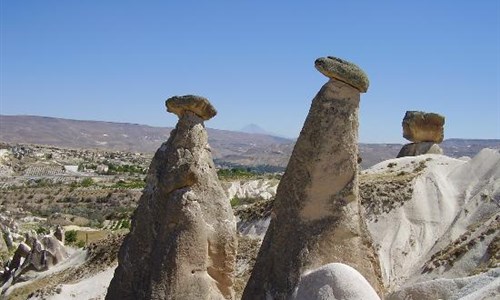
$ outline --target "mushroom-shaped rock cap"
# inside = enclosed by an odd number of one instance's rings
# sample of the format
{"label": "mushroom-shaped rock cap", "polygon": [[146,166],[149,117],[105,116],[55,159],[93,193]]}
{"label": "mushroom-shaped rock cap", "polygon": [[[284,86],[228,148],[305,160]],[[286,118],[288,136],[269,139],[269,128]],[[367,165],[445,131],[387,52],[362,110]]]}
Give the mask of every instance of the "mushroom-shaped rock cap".
{"label": "mushroom-shaped rock cap", "polygon": [[315,61],[315,65],[316,69],[329,78],[336,79],[350,85],[358,90],[364,94],[367,90],[369,85],[369,81],[367,76],[364,71],[354,64],[336,57],[329,56],[319,58]]}
{"label": "mushroom-shaped rock cap", "polygon": [[166,100],[165,104],[168,112],[171,112],[175,114],[180,118],[184,115],[185,111],[190,111],[194,113],[204,120],[208,120],[215,116],[217,113],[216,109],[212,105],[206,98],[200,96],[192,95],[187,95],[183,96],[175,96],[170,98]]}

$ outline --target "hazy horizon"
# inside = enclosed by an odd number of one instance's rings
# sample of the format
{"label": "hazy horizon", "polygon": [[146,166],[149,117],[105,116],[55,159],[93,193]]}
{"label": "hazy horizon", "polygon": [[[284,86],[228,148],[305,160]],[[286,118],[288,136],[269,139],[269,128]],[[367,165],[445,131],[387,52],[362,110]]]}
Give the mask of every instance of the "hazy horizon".
{"label": "hazy horizon", "polygon": [[[32,117],[51,118],[71,120],[75,121],[92,122],[101,122],[117,124],[128,124],[142,126],[146,126],[160,128],[171,128],[175,127],[175,123],[171,126],[160,126],[138,123],[125,122],[115,121],[99,120],[81,119],[76,119],[62,118],[50,116],[36,115],[12,115],[0,114],[0,117],[4,116],[21,117]],[[293,137],[288,137],[275,134],[271,132],[263,133],[255,133],[247,132],[243,131],[243,128],[239,129],[225,129],[215,128],[208,125],[210,124],[205,124],[208,129],[211,129],[227,131],[238,132],[252,134],[259,134],[268,135],[285,139],[296,140],[299,136]],[[500,141],[500,138],[484,138],[466,137],[462,137],[458,136],[450,137],[445,136],[443,141],[455,139],[470,140],[491,140]],[[359,143],[366,144],[406,144],[411,142],[403,138],[402,141],[397,141],[393,142],[387,141],[382,141],[366,142],[360,139]],[[249,125],[256,125],[260,127],[258,124],[246,124]],[[266,129],[261,127],[261,129]]]}

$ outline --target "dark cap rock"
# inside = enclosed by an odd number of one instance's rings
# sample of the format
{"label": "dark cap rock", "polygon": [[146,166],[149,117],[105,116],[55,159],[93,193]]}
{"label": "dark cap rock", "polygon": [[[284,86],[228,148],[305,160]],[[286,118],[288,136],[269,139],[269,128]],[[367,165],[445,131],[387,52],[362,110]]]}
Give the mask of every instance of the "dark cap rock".
{"label": "dark cap rock", "polygon": [[331,56],[318,58],[315,62],[315,66],[317,70],[327,77],[341,81],[357,89],[362,93],[366,92],[369,86],[369,81],[367,76],[363,70],[356,65],[350,62]]}
{"label": "dark cap rock", "polygon": [[217,113],[216,109],[213,106],[206,98],[200,96],[192,95],[187,95],[183,96],[175,96],[170,98],[166,100],[165,104],[167,108],[167,111],[176,114],[180,119],[185,113],[185,111],[190,111],[194,113],[204,120],[208,120],[215,116]]}

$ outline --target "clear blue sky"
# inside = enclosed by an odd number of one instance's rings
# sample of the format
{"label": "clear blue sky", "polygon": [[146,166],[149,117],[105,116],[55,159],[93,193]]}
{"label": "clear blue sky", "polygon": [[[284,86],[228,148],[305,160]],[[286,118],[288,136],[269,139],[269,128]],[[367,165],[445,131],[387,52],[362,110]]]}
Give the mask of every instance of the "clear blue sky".
{"label": "clear blue sky", "polygon": [[446,116],[445,137],[478,138],[500,138],[500,0],[468,1],[159,1],[29,1],[1,0],[1,73],[0,114],[28,114],[80,119],[138,123],[159,126],[175,126],[176,117],[165,112],[164,100],[172,95],[197,94],[208,97],[220,113],[207,123],[207,127],[235,130],[254,122],[269,131],[295,138],[299,133],[313,97],[327,79],[313,68],[316,57],[334,55],[354,62],[366,71],[371,81],[369,92],[362,95],[360,119],[360,141],[365,142],[403,142],[401,122],[406,110],[420,110],[440,113]]}

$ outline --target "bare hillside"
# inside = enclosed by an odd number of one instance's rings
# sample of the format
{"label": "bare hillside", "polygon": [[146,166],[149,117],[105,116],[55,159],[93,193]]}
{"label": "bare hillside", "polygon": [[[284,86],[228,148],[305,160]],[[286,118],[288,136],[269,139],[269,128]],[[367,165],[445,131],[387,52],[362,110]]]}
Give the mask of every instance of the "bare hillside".
{"label": "bare hillside", "polygon": [[[172,129],[168,127],[154,127],[145,125],[96,121],[85,121],[35,116],[12,116],[0,115],[0,141],[8,143],[22,143],[48,145],[68,148],[91,149],[116,150],[132,152],[153,153],[158,149],[161,144],[167,140]],[[285,167],[293,145],[293,140],[267,135],[212,129],[208,129],[209,135],[209,142],[212,148],[215,159],[237,164],[253,166],[258,165],[269,165],[281,167]]]}
{"label": "bare hillside", "polygon": [[[107,122],[99,121],[85,121],[36,116],[14,116],[0,115],[0,142],[48,145],[68,148],[114,150],[145,153],[154,153],[163,142],[167,140],[172,127],[155,127],[137,124]],[[215,129],[208,128],[209,140],[216,162],[221,165],[236,166],[266,166],[265,171],[279,171],[285,168],[294,146],[295,140],[268,135]],[[456,158],[464,156],[474,157],[482,148],[500,149],[500,140],[468,139],[447,139],[441,145],[445,154]],[[401,144],[371,144],[361,143],[359,147],[362,160],[361,167],[366,169],[382,161],[396,157],[402,146]]]}

